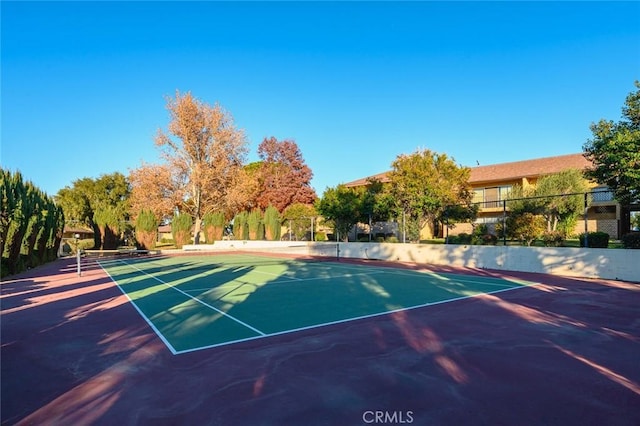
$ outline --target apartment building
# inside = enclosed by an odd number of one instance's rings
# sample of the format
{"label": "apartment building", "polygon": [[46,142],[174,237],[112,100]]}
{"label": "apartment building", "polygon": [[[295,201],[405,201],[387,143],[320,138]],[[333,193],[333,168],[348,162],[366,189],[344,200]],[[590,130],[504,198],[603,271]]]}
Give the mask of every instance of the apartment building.
{"label": "apartment building", "polygon": [[[469,183],[472,187],[474,194],[473,202],[478,203],[480,208],[476,223],[485,223],[491,228],[503,219],[505,212],[505,205],[504,201],[513,187],[517,185],[524,187],[535,185],[540,177],[571,169],[583,170],[590,166],[590,162],[580,153],[482,166],[471,167]],[[592,195],[590,206],[587,211],[586,220],[581,220],[576,226],[576,233],[585,232],[585,222],[588,231],[601,231],[606,232],[613,238],[617,238],[628,230],[631,211],[627,208],[623,209],[613,198],[611,193],[606,191],[607,187],[600,187],[594,183],[591,188],[598,193]],[[346,183],[346,187],[354,187],[366,185],[369,180],[376,179],[382,182],[389,182],[388,171]],[[428,238],[434,234],[441,237],[445,231],[437,227],[423,230],[421,238]],[[456,234],[464,232],[470,233],[472,229],[472,224],[458,224],[449,232]]]}

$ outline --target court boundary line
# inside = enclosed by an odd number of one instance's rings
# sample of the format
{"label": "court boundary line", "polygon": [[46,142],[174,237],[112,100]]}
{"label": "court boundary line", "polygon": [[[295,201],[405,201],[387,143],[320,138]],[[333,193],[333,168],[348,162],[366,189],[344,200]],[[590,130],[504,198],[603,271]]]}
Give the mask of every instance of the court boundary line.
{"label": "court boundary line", "polygon": [[514,290],[528,288],[540,284],[532,282],[530,285],[523,285],[510,287],[489,292],[483,292],[469,296],[464,296],[433,302],[429,302],[417,305],[395,309],[387,311],[370,314],[333,321],[271,333],[263,335],[240,339],[209,345],[178,351],[173,355],[179,355],[209,349],[255,340],[289,334],[340,324],[389,315],[400,312],[407,311],[453,302],[480,297],[493,294]]}
{"label": "court boundary line", "polygon": [[[303,278],[289,279],[290,280],[272,281],[268,282],[269,285],[275,284],[292,285],[296,285],[296,283],[300,283],[310,281],[326,280],[327,281],[335,279],[339,279],[352,277],[357,276],[369,276],[379,274],[383,274],[388,273],[385,271],[372,271],[374,272],[360,273],[348,274],[336,276],[324,277]],[[200,292],[209,290],[213,290],[215,288],[197,288],[199,289],[182,290],[188,292]],[[254,285],[256,284],[245,282],[239,282],[243,285]],[[229,281],[234,282],[235,280]]]}
{"label": "court boundary line", "polygon": [[[529,288],[540,284],[535,282],[523,281],[530,284],[516,283],[512,286],[504,285],[509,287],[487,292],[481,292],[477,294],[457,297],[405,307],[327,322],[270,333],[265,333],[199,299],[151,274],[144,271],[134,265],[123,260],[118,261],[147,276],[177,291],[187,297],[221,314],[258,333],[259,335],[181,350],[176,350],[167,340],[157,327],[155,327],[135,303],[98,261],[98,263],[145,320],[167,346],[173,355],[179,355],[255,340],[300,332],[324,327],[352,322],[394,314],[400,312],[409,311],[447,303],[454,302],[520,289]],[[402,275],[414,275],[403,271],[387,271],[382,268],[378,268],[374,273],[391,273],[398,272]],[[328,280],[333,277],[324,277],[320,278],[311,278],[307,280],[322,279]],[[289,284],[297,281],[281,281],[282,284]],[[348,275],[370,275],[368,273]],[[422,273],[417,271],[411,271],[418,275]],[[429,276],[436,273],[425,273]],[[502,278],[488,277],[497,280]]]}
{"label": "court boundary line", "polygon": [[[231,315],[215,307],[200,299],[189,294],[173,285],[168,283],[157,277],[144,271],[137,267],[121,259],[120,262],[143,274],[148,276],[153,279],[172,289],[197,302],[208,308],[213,310],[247,328],[261,335],[256,337],[266,336],[267,334]],[[113,281],[124,291],[117,282],[110,276]]]}
{"label": "court boundary line", "polygon": [[179,353],[160,331],[142,311],[135,302],[124,290],[107,270],[106,270],[99,260],[96,262],[121,292],[133,306],[138,313],[151,328],[155,333],[167,347],[173,355],[178,355]]}

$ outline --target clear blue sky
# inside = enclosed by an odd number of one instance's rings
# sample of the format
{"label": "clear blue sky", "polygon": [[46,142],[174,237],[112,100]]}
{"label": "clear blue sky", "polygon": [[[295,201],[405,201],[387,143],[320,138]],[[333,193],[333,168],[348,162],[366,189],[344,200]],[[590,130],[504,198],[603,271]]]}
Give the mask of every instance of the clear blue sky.
{"label": "clear blue sky", "polygon": [[424,148],[451,156],[461,165],[489,164],[579,152],[590,135],[589,124],[602,118],[618,120],[625,96],[634,89],[633,81],[640,78],[640,3],[582,2],[444,2],[440,3],[296,2],[208,2],[186,3],[121,2],[17,3],[1,2],[2,167],[19,171],[51,196],[77,179],[130,170],[144,162],[160,162],[153,140],[158,129],[168,127],[165,97],[188,91],[209,104],[219,103],[233,115],[236,125],[246,131],[250,145],[249,161],[257,159],[257,147],[264,137],[293,138],[315,175],[312,183],[319,196],[328,187],[388,170],[395,156]]}

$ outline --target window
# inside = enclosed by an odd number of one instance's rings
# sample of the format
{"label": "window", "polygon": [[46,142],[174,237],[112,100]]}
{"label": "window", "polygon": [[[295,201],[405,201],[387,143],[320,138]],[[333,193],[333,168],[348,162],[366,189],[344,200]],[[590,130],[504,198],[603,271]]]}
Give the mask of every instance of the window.
{"label": "window", "polygon": [[475,189],[474,192],[473,203],[482,203],[481,208],[493,208],[500,207],[503,200],[507,199],[511,191],[512,187],[511,185],[507,185],[501,186]]}

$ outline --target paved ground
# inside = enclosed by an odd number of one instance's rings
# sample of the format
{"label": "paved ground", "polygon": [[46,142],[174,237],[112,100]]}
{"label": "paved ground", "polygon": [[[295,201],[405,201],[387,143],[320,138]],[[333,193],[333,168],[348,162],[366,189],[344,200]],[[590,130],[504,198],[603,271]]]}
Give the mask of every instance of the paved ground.
{"label": "paved ground", "polygon": [[[640,425],[640,284],[572,279],[530,274],[511,274],[541,283],[537,286],[353,322],[176,356],[172,355],[118,289],[101,270],[89,270],[81,277],[76,276],[72,259],[63,259],[1,282],[1,414],[2,424],[191,425],[361,425],[365,424],[476,425]],[[505,276],[497,271],[459,271]]]}

